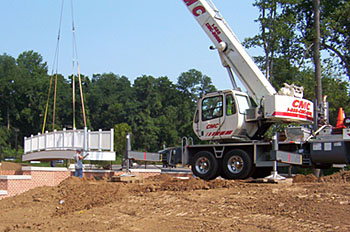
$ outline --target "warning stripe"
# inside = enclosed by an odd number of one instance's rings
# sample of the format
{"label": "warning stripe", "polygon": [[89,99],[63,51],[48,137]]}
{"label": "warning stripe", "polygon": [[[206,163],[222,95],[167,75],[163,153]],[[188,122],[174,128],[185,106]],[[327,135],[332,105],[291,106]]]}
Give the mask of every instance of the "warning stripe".
{"label": "warning stripe", "polygon": [[228,135],[232,134],[233,130],[228,130],[230,131],[216,131],[207,133],[206,136],[217,136],[221,135],[220,136],[224,135]]}
{"label": "warning stripe", "polygon": [[312,117],[305,115],[296,113],[286,112],[275,112],[271,115],[276,116],[280,116],[289,117],[296,118],[305,119],[309,121],[313,121],[313,117]]}

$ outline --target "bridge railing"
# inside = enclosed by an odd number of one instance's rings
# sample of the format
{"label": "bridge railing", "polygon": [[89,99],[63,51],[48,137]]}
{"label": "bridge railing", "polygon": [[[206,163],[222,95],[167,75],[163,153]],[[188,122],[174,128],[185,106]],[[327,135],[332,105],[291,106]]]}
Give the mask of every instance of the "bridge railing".
{"label": "bridge railing", "polygon": [[[85,149],[88,151],[114,151],[114,130],[106,131],[98,130],[100,131],[87,131],[87,137],[85,140],[85,134],[84,130],[68,130],[64,129],[61,131],[46,132],[43,134],[33,135],[24,138],[24,154],[41,151],[54,150],[66,150]],[[87,146],[85,147],[85,142],[86,140]]]}

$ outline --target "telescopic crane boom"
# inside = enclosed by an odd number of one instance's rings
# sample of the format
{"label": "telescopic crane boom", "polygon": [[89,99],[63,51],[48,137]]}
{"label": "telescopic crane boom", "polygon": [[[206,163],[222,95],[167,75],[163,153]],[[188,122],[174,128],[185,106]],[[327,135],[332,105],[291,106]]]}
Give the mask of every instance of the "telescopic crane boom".
{"label": "telescopic crane boom", "polygon": [[210,3],[205,0],[184,0],[189,9],[195,17],[195,18],[214,44],[220,55],[223,65],[232,69],[235,73],[246,89],[248,93],[254,100],[258,101],[264,97],[276,94],[276,91],[269,81],[265,77],[243,47],[238,39],[214,5],[210,1]]}

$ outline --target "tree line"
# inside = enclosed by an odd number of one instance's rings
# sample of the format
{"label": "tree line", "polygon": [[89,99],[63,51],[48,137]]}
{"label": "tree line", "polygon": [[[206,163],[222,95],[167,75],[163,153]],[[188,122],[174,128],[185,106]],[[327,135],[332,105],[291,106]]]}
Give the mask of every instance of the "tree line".
{"label": "tree line", "polygon": [[[165,146],[180,146],[182,136],[195,137],[192,130],[192,119],[197,99],[204,94],[216,90],[209,77],[197,70],[192,69],[182,73],[174,84],[167,76],[157,77],[146,75],[137,77],[132,84],[128,77],[110,73],[94,74],[91,78],[81,74],[84,94],[88,128],[92,130],[115,128],[115,143],[117,154],[121,154],[125,146],[124,141],[126,130],[133,134],[133,149],[149,151],[156,151]],[[313,54],[312,46],[314,37],[312,0],[256,0],[253,5],[259,9],[259,15],[255,21],[260,24],[260,30],[254,37],[245,39],[243,43],[246,48],[259,47],[263,49],[263,55],[254,58],[257,63],[277,90],[286,82],[304,87],[304,97],[311,100],[315,99],[315,84],[312,60]],[[41,55],[33,51],[25,51],[16,58],[6,54],[0,55],[0,154],[13,154],[22,147],[24,136],[41,132],[50,79],[48,72],[47,62],[43,60]],[[335,125],[339,107],[343,107],[346,113],[350,116],[349,96],[350,60],[350,2],[343,0],[321,1],[321,26],[322,76],[323,94],[328,96],[330,119],[330,124]],[[66,77],[58,75],[55,129],[72,128],[72,76]],[[83,127],[81,104],[76,102],[76,123],[78,129]],[[50,101],[46,128],[52,131],[52,101]],[[75,99],[79,99],[78,92]]]}
{"label": "tree line", "polygon": [[[182,73],[178,78],[178,82],[174,84],[167,76],[157,77],[146,75],[137,77],[132,84],[128,77],[117,75],[113,73],[94,74],[91,78],[81,75],[85,109],[88,128],[92,130],[102,129],[107,130],[114,128],[115,132],[115,146],[117,153],[122,154],[125,147],[125,137],[127,132],[132,133],[133,149],[148,151],[159,151],[164,146],[178,146],[183,136],[195,137],[192,128],[192,119],[197,99],[206,93],[216,90],[209,77],[197,70],[192,69]],[[23,137],[38,133],[42,130],[51,75],[48,74],[47,62],[43,61],[42,56],[34,51],[26,51],[21,54],[16,59],[6,54],[0,55],[0,152],[6,155],[13,154],[23,146]],[[51,131],[55,129],[60,130],[64,128],[71,129],[73,124],[72,89],[72,76],[66,78],[58,73],[57,78],[57,85],[55,119],[55,123],[53,128],[53,91],[51,91],[48,107],[46,130]],[[84,127],[81,102],[76,100],[75,115],[77,129]],[[75,99],[80,99],[79,91],[75,91]]]}

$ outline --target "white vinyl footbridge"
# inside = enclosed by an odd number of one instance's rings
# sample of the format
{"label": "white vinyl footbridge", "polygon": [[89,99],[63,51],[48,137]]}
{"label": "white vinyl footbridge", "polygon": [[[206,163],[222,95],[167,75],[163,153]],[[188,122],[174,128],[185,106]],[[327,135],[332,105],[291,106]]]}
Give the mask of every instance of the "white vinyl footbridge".
{"label": "white vinyl footbridge", "polygon": [[[75,38],[75,30],[73,14],[73,6],[72,9],[72,16],[73,50],[73,60],[72,89],[72,126],[73,130],[68,130],[64,129],[61,131],[54,130],[55,126],[56,110],[56,99],[58,71],[58,61],[59,41],[61,29],[61,23],[59,26],[54,63],[50,80],[49,89],[46,104],[43,123],[42,133],[24,138],[24,153],[22,157],[22,161],[31,161],[72,159],[77,149],[82,149],[84,154],[89,153],[85,160],[111,161],[115,160],[116,156],[114,149],[114,132],[112,128],[110,131],[88,131],[87,128],[82,84],[82,80],[80,73],[79,64],[77,54],[77,48]],[[81,110],[84,124],[84,130],[78,130],[76,129],[76,110],[75,112],[76,100],[75,98],[76,94],[75,88],[76,83],[75,79],[76,77],[75,68],[76,68],[78,80],[77,82],[79,89],[81,104]],[[49,103],[51,95],[53,95],[52,124],[52,132],[45,132],[44,134],[47,119],[48,109],[50,105]],[[63,5],[62,3],[60,22],[62,18]],[[56,74],[54,71],[56,68]],[[53,88],[53,94],[51,91]]]}
{"label": "white vinyl footbridge", "polygon": [[24,138],[24,154],[22,157],[22,161],[53,160],[73,159],[76,149],[80,149],[89,154],[86,158],[86,160],[111,161],[115,160],[116,156],[114,150],[114,130],[106,131],[98,130],[100,131],[91,131],[86,128],[83,130],[68,130],[64,129],[61,131],[46,132],[43,134],[33,135]]}

